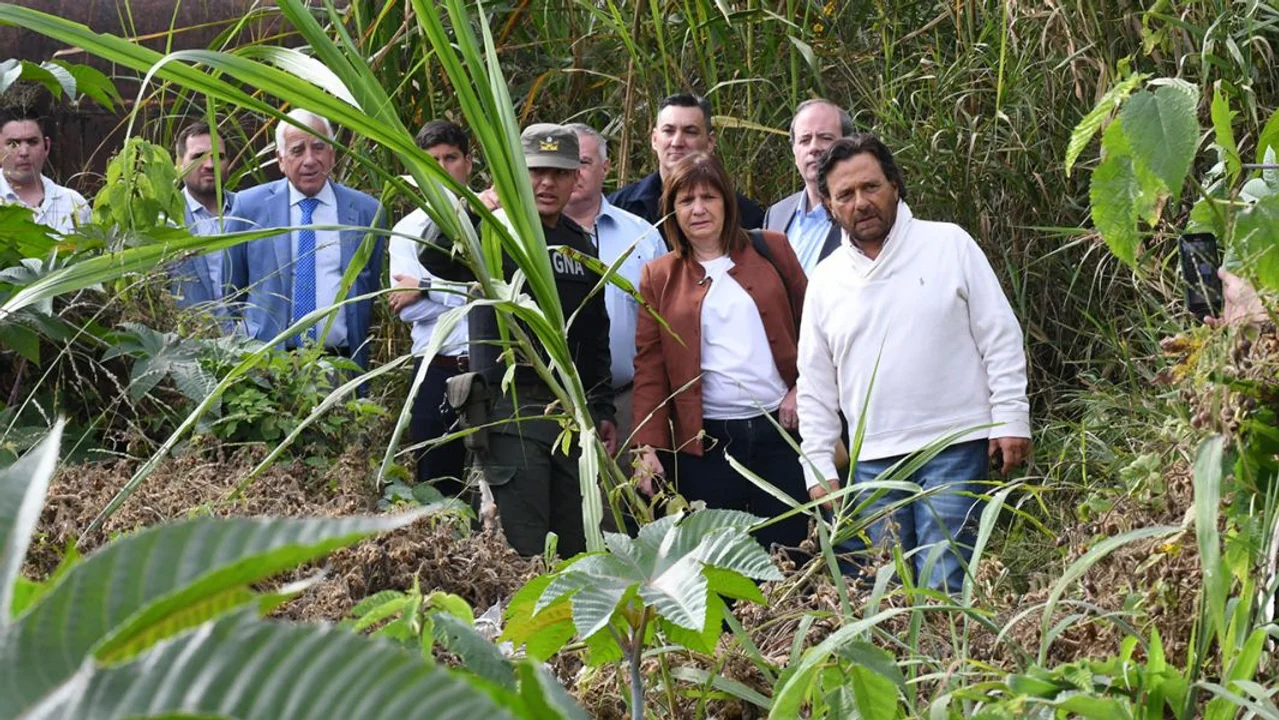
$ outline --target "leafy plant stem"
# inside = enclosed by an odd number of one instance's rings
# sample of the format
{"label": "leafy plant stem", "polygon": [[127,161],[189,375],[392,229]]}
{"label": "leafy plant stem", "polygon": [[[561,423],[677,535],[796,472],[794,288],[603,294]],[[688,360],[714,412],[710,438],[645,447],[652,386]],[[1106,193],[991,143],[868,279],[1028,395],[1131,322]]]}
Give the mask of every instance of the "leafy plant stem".
{"label": "leafy plant stem", "polygon": [[643,657],[644,639],[649,619],[650,609],[645,607],[642,612],[638,626],[634,629],[630,645],[630,683],[632,714],[633,720],[641,720],[644,716],[644,703],[643,678],[641,666]]}

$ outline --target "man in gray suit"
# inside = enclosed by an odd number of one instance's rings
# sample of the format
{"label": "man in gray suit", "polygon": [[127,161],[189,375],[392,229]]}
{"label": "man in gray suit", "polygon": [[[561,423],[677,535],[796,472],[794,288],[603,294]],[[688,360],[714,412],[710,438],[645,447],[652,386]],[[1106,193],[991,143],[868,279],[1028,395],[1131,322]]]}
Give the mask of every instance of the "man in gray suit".
{"label": "man in gray suit", "polygon": [[[222,191],[220,206],[218,189],[225,184],[230,167],[230,156],[235,153],[222,136],[218,136],[217,161],[215,166],[213,133],[205,121],[196,121],[184,127],[176,138],[174,151],[179,171],[182,175],[186,226],[193,235],[221,235],[223,223],[236,195],[229,191]],[[177,264],[171,272],[171,289],[180,308],[196,306],[208,307],[216,316],[225,316],[230,310],[224,301],[231,293],[245,286],[245,265],[243,244],[219,251],[189,256]]]}
{"label": "man in gray suit", "polygon": [[817,182],[817,160],[838,138],[850,136],[855,130],[849,114],[830,100],[817,98],[805,101],[798,106],[790,127],[790,138],[796,166],[804,182],[804,188],[771,206],[765,214],[764,228],[785,233],[806,273],[811,273],[818,263],[839,246],[841,234],[839,226],[831,221],[822,204]]}

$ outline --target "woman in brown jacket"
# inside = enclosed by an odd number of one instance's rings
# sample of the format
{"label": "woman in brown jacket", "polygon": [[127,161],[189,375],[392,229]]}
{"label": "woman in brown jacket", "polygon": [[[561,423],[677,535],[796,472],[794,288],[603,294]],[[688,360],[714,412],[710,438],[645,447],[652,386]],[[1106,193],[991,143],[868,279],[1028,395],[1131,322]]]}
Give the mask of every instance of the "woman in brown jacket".
{"label": "woman in brown jacket", "polygon": [[[686,500],[704,500],[709,507],[745,510],[767,518],[782,514],[788,507],[731,468],[725,454],[802,503],[809,500],[798,454],[768,416],[792,433],[798,426],[795,397],[797,336],[807,279],[784,233],[766,231],[754,241],[739,225],[733,187],[721,164],[712,156],[699,153],[683,158],[664,183],[662,215],[675,215],[663,225],[672,252],[643,266],[639,292],[653,311],[641,310],[638,319],[633,408],[635,449],[641,488],[651,494],[653,476],[669,476]],[[761,529],[756,536],[766,547],[774,543],[795,548],[807,534],[807,515],[800,514]],[[755,249],[761,239],[770,258]],[[663,329],[654,313],[669,325]]]}

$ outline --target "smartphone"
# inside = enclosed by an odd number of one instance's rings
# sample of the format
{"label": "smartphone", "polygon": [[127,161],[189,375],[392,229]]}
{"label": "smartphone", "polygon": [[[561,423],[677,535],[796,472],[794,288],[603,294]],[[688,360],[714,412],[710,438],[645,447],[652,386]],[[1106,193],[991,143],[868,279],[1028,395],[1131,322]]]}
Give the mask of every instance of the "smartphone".
{"label": "smartphone", "polygon": [[1182,270],[1186,283],[1186,298],[1188,309],[1201,321],[1207,316],[1219,317],[1222,311],[1223,297],[1222,285],[1217,273],[1220,263],[1220,254],[1215,236],[1209,233],[1194,233],[1181,236],[1178,244]]}

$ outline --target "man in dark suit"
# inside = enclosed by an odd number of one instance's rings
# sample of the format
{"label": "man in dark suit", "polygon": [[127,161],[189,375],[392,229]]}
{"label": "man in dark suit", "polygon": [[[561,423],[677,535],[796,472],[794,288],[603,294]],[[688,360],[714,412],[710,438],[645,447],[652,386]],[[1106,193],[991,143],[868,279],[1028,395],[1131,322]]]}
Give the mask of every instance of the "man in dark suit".
{"label": "man in dark suit", "polygon": [[764,229],[785,232],[806,273],[810,274],[817,264],[834,250],[842,240],[839,226],[831,221],[822,203],[817,183],[817,160],[838,138],[850,136],[854,131],[853,123],[847,112],[829,100],[811,99],[799,104],[791,124],[789,133],[796,166],[804,182],[804,188],[769,207],[764,219]]}
{"label": "man in dark suit", "polygon": [[[278,235],[250,242],[244,247],[249,288],[244,316],[248,336],[267,342],[275,341],[287,327],[316,309],[379,290],[384,241],[380,236],[369,236],[367,228],[384,226],[385,216],[377,199],[329,180],[337,152],[329,141],[336,136],[328,120],[306,110],[293,110],[287,117],[309,128],[311,132],[281,121],[276,130],[276,153],[285,178],[240,192],[231,209],[228,231],[274,228],[286,229]],[[343,305],[325,333],[325,319],[279,341],[287,349],[318,342],[331,352],[354,359],[361,367],[368,368],[369,355],[368,335],[374,302],[370,299]],[[367,243],[371,245],[355,280],[345,297],[336,297],[344,273]]]}
{"label": "man in dark suit", "polygon": [[[214,138],[209,125],[201,120],[185,126],[175,140],[174,155],[183,178],[184,218],[186,226],[193,235],[219,235],[237,194],[229,191],[222,192],[220,205],[218,190],[226,181],[230,167],[230,157],[235,153],[222,136],[218,136],[217,161],[215,165]],[[245,285],[244,245],[238,245],[219,251],[186,257],[171,270],[171,289],[180,308],[199,306],[207,308],[217,316],[224,317],[235,313],[223,302],[231,293]]]}
{"label": "man in dark suit", "polygon": [[[711,110],[709,102],[705,98],[689,93],[680,93],[664,98],[660,104],[656,123],[651,135],[651,146],[657,157],[659,168],[657,172],[618,190],[607,198],[611,204],[637,216],[660,228],[660,215],[659,208],[664,179],[675,165],[684,157],[695,152],[713,153],[716,140],[711,124]],[[737,196],[740,224],[747,229],[761,228],[764,217],[763,210],[759,205],[739,192]]]}

